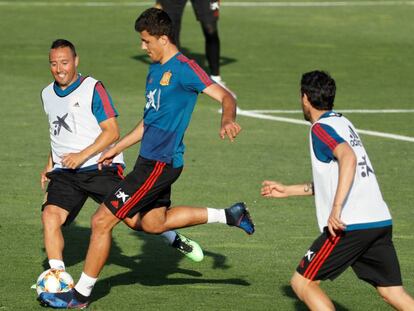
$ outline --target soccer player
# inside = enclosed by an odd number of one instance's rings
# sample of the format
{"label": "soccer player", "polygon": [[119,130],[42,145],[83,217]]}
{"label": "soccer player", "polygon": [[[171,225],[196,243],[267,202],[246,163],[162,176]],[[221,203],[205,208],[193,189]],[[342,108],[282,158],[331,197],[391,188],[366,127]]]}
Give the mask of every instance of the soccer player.
{"label": "soccer player", "polygon": [[[75,218],[89,196],[98,203],[102,203],[105,197],[123,178],[124,159],[121,153],[115,157],[111,165],[98,169],[98,161],[103,151],[108,149],[119,137],[119,131],[116,119],[117,114],[110,96],[101,82],[87,76],[81,76],[77,71],[79,59],[73,44],[66,40],[60,39],[53,42],[49,54],[50,69],[55,81],[44,88],[41,95],[44,109],[48,118],[50,130],[51,151],[45,168],[41,174],[41,185],[43,190],[50,179],[42,209],[42,217],[44,236],[44,243],[50,267],[56,269],[65,269],[62,252],[64,247],[64,240],[61,229],[62,225],[69,225]],[[202,260],[202,252],[197,243],[171,230],[163,234],[174,247],[197,261]],[[136,220],[126,219],[130,226],[136,229]]]}
{"label": "soccer player", "polygon": [[147,233],[160,233],[172,229],[208,223],[222,223],[240,228],[249,234],[253,234],[254,226],[244,203],[237,203],[226,209],[198,208],[186,206],[170,207],[171,186],[180,175],[183,168],[183,154],[184,150],[183,137],[187,127],[199,93],[202,92],[222,103],[222,113],[220,135],[223,140],[226,136],[232,142],[241,130],[240,126],[235,122],[236,112],[236,104],[234,98],[224,89],[211,81],[206,73],[194,62],[179,52],[173,40],[172,23],[167,13],[157,8],[152,8],[143,12],[136,21],[135,30],[140,33],[142,49],[146,51],[153,62],[150,67],[146,82],[146,102],[143,120],[113,147],[102,155],[98,162],[108,165],[124,150],[135,143],[141,142],[140,152],[134,170],[109,194],[93,216],[91,238],[82,274],[74,289],[66,293],[42,293],[38,299],[43,305],[58,308],[82,308],[87,306],[92,289],[107,259],[110,250],[112,229],[123,219],[138,217],[141,228]]}
{"label": "soccer player", "polygon": [[288,186],[274,181],[264,181],[261,193],[264,197],[283,198],[293,196],[314,195],[318,222],[321,234],[312,244],[300,262],[291,280],[291,286],[299,298],[312,310],[335,310],[332,302],[319,286],[321,280],[334,279],[350,266],[359,278],[374,286],[382,298],[397,310],[414,310],[414,301],[403,288],[398,260],[392,240],[392,219],[387,206],[382,197],[373,168],[361,139],[352,123],[342,115],[332,110],[336,91],[335,81],[326,72],[314,71],[303,74],[301,82],[301,99],[304,118],[311,123],[310,138],[313,182]]}
{"label": "soccer player", "polygon": [[[236,94],[226,87],[225,83],[222,79],[220,73],[220,42],[218,30],[218,24],[220,4],[220,0],[191,0],[191,2],[195,15],[201,26],[205,40],[205,54],[209,66],[210,78],[228,91],[236,98]],[[180,35],[182,18],[187,0],[157,0],[156,6],[166,11],[172,20],[174,28],[174,36],[177,47],[180,47]]]}

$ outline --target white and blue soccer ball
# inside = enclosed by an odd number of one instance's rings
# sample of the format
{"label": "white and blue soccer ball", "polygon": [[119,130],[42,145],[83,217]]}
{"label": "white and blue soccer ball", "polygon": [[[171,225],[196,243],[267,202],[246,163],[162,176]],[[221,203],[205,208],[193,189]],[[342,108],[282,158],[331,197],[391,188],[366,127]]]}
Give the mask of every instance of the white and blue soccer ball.
{"label": "white and blue soccer ball", "polygon": [[70,290],[74,287],[74,283],[73,279],[70,274],[63,270],[52,269],[48,269],[40,274],[37,280],[36,285],[36,290],[38,295],[43,292],[53,293],[66,292]]}

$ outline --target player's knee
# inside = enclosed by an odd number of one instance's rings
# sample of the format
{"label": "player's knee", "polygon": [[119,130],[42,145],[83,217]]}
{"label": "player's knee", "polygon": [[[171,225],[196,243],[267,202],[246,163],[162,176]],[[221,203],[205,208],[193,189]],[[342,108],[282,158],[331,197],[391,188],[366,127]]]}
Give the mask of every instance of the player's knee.
{"label": "player's knee", "polygon": [[391,303],[392,301],[392,297],[388,291],[384,290],[385,291],[378,291],[380,295],[380,296],[386,303],[391,304],[393,303]]}
{"label": "player's knee", "polygon": [[402,287],[377,287],[377,290],[382,299],[387,303],[391,305],[394,305],[394,301],[396,300],[398,301],[404,293],[404,291]]}
{"label": "player's knee", "polygon": [[63,210],[61,211],[57,208],[55,208],[50,206],[46,206],[42,213],[42,222],[44,227],[47,228],[57,228],[62,226],[67,216],[67,212]]}
{"label": "player's knee", "polygon": [[296,276],[297,275],[293,275],[290,281],[290,285],[292,289],[297,296],[298,298],[302,300],[302,294],[300,289],[300,285],[298,280]]}
{"label": "player's knee", "polygon": [[203,31],[206,38],[213,39],[218,38],[218,34],[217,25],[213,23],[214,24],[206,23],[208,24],[203,24]]}
{"label": "player's knee", "polygon": [[91,223],[91,227],[92,231],[96,233],[110,231],[113,227],[113,226],[110,220],[105,213],[100,212],[99,208],[98,211],[92,216]]}
{"label": "player's knee", "polygon": [[292,289],[300,300],[304,300],[304,296],[306,295],[306,291],[309,286],[317,285],[316,283],[309,280],[305,278],[297,272],[295,272],[290,281],[290,284]]}

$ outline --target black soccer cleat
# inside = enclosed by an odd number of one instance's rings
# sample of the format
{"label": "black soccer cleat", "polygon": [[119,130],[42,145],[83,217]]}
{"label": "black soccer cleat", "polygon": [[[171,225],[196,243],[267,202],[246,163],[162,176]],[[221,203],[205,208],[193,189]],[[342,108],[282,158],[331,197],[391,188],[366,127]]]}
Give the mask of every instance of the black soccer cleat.
{"label": "black soccer cleat", "polygon": [[228,226],[235,226],[240,228],[246,232],[247,234],[252,235],[255,231],[255,227],[250,215],[249,211],[244,202],[238,202],[233,205],[225,210],[226,219]]}

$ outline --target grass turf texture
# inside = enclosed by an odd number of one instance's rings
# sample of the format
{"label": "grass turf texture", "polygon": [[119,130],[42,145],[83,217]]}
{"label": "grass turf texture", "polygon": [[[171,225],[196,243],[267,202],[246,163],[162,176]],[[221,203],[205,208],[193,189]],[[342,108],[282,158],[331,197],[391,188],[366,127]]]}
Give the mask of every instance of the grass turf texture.
{"label": "grass turf texture", "polygon": [[[249,237],[238,230],[219,225],[207,225],[181,230],[187,235],[197,240],[204,249],[206,257],[202,263],[194,264],[163,244],[161,238],[133,233],[121,224],[115,229],[112,252],[93,294],[92,310],[305,310],[304,305],[295,299],[287,284],[299,260],[318,233],[312,198],[265,200],[258,195],[262,179],[276,179],[289,183],[311,179],[306,126],[240,117],[243,132],[233,145],[218,138],[219,120],[217,104],[201,95],[185,139],[187,146],[185,171],[173,189],[173,203],[221,207],[239,200],[247,201],[257,227],[255,235]],[[50,43],[59,36],[73,41],[80,56],[80,71],[103,81],[113,98],[120,113],[119,122],[123,133],[129,131],[140,118],[144,103],[144,86],[148,60],[139,49],[139,39],[133,28],[134,19],[144,7],[101,7],[37,6],[27,0],[27,5],[0,5],[1,34],[0,81],[2,151],[0,188],[1,192],[0,245],[0,310],[41,310],[30,287],[44,269],[40,209],[43,195],[39,185],[39,174],[45,164],[49,148],[47,126],[39,97],[40,89],[51,81],[47,55]],[[414,12],[407,6],[353,7],[320,8],[251,8],[223,7],[219,26],[222,45],[222,76],[239,98],[242,109],[299,109],[298,84],[302,72],[318,68],[329,70],[338,82],[336,109],[412,108],[412,75],[414,64],[412,36]],[[394,240],[399,257],[406,288],[414,295],[414,253],[412,245],[414,144],[362,135],[384,194],[394,218]],[[347,271],[333,283],[327,281],[323,286],[340,310],[389,310],[370,285],[357,280],[352,271]],[[95,202],[88,202],[75,224],[65,230],[66,242],[65,259],[70,273],[76,281],[80,273],[89,238],[89,219],[96,207]],[[358,128],[413,136],[414,114],[360,115],[349,115]],[[204,61],[203,37],[192,11],[188,6],[183,23],[181,43],[193,58]],[[132,168],[138,147],[126,151],[128,169]]]}

